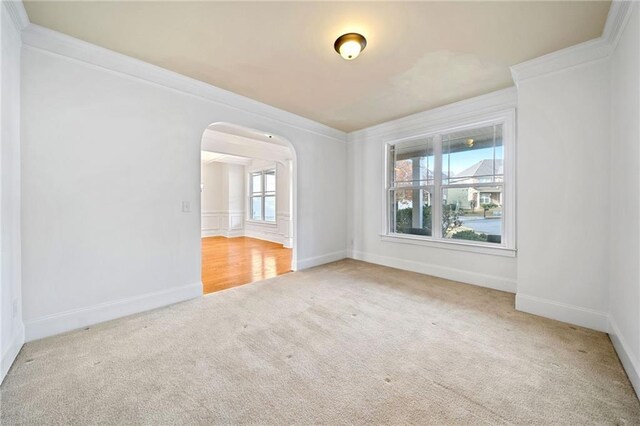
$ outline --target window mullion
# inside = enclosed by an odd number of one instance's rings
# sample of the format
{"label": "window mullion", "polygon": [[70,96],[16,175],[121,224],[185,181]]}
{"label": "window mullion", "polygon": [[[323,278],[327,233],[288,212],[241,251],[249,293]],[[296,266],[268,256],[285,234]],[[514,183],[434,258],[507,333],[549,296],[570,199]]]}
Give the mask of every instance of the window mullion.
{"label": "window mullion", "polygon": [[435,238],[442,238],[442,228],[441,224],[442,212],[442,139],[441,135],[435,135],[434,140],[434,192],[432,202],[432,236]]}

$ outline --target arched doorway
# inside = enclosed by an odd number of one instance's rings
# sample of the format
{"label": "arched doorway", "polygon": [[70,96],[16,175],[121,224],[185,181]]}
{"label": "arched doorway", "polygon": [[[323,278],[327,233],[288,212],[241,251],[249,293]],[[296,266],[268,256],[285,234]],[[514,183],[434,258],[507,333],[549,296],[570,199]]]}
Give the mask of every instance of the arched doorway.
{"label": "arched doorway", "polygon": [[[202,257],[202,279],[205,293],[254,282],[297,269],[297,254],[296,227],[297,219],[296,178],[297,172],[296,153],[291,143],[280,136],[229,123],[216,122],[209,125],[203,133],[201,145],[201,209]],[[211,200],[212,187],[218,179],[223,187],[216,190],[223,195],[222,201]]]}

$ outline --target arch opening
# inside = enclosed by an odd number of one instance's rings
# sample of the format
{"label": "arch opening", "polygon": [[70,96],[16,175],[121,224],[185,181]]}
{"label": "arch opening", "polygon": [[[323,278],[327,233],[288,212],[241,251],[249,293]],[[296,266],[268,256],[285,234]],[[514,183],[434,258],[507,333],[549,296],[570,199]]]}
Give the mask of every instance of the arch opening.
{"label": "arch opening", "polygon": [[[202,280],[205,293],[257,281],[297,269],[297,169],[296,152],[291,142],[280,136],[230,123],[216,122],[206,127],[201,140],[201,192],[200,215],[202,246]],[[223,259],[233,253],[234,258]]]}

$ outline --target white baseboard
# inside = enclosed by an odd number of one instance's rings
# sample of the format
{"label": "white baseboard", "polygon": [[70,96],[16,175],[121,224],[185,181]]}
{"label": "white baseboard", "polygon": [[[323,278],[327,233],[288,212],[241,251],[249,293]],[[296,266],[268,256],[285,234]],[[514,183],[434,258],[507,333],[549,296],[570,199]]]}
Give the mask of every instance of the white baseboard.
{"label": "white baseboard", "polygon": [[609,315],[609,335],[620,360],[636,392],[636,396],[640,399],[640,359],[640,355],[634,355],[620,331],[613,317]]}
{"label": "white baseboard", "polygon": [[280,244],[284,244],[283,236],[277,233],[250,229],[244,229],[244,236],[246,237],[258,239],[275,243]]}
{"label": "white baseboard", "polygon": [[9,346],[2,355],[0,362],[0,384],[2,383],[8,372],[11,366],[15,360],[25,341],[25,329],[23,324],[20,324],[20,328],[9,345]]}
{"label": "white baseboard", "polygon": [[489,288],[512,293],[516,293],[516,284],[515,280],[511,280],[501,277],[437,265],[392,257],[357,251],[351,253],[351,258],[390,267],[419,273]]}
{"label": "white baseboard", "polygon": [[518,293],[515,300],[516,310],[584,327],[603,332],[608,332],[609,322],[608,314],[599,311],[555,301]]}
{"label": "white baseboard", "polygon": [[45,316],[25,322],[27,342],[114,319],[199,297],[203,294],[202,282],[192,284],[121,300],[113,301]]}
{"label": "white baseboard", "polygon": [[245,236],[244,232],[241,228],[240,230],[228,230],[230,231],[222,230],[201,230],[201,238],[209,237],[222,236],[228,238],[233,238]]}
{"label": "white baseboard", "polygon": [[322,255],[309,258],[303,259],[297,261],[297,271],[325,264],[344,259],[346,258],[346,250],[338,251]]}

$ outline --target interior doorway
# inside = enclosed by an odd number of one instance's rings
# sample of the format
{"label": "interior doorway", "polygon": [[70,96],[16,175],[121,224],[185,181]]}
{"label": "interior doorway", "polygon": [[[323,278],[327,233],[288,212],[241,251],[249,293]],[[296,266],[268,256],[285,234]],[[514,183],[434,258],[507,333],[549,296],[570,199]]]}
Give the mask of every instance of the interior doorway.
{"label": "interior doorway", "polygon": [[275,135],[227,123],[214,123],[205,130],[202,140],[201,163],[201,220],[203,293],[209,293],[270,278],[296,269],[295,206],[296,167],[295,152],[289,142]]}

